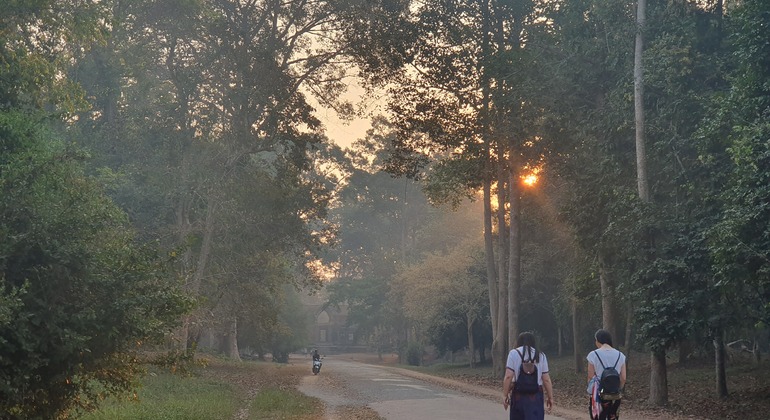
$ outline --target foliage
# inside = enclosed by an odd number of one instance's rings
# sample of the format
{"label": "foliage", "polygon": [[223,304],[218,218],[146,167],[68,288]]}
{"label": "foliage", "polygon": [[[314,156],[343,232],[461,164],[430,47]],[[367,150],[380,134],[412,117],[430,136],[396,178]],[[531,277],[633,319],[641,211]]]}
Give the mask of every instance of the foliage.
{"label": "foliage", "polygon": [[[578,79],[579,83],[555,85],[570,99],[568,109],[555,108],[557,120],[571,125],[566,131],[553,133],[564,139],[563,144],[555,143],[559,152],[556,169],[573,187],[567,198],[563,219],[574,226],[578,244],[590,253],[602,252],[603,261],[615,274],[618,298],[625,297],[639,308],[635,321],[645,344],[654,349],[665,349],[702,326],[699,309],[705,307],[710,298],[707,293],[691,293],[705,287],[712,273],[704,237],[716,209],[705,201],[714,190],[716,175],[702,169],[694,136],[706,112],[707,101],[724,87],[720,14],[689,2],[654,2],[649,7],[648,26],[645,31],[645,103],[652,205],[642,205],[636,197],[632,142],[623,140],[631,137],[630,59],[633,19],[627,6],[616,2],[610,7],[603,1],[567,2],[567,7],[553,12],[560,38],[573,51],[580,51],[570,62],[582,70],[564,73],[556,66],[558,78]],[[582,22],[575,14],[585,12],[588,18]]]}
{"label": "foliage", "polygon": [[[716,287],[732,308],[740,308],[737,319],[743,318],[752,323],[770,321],[770,276],[768,229],[766,221],[769,216],[766,203],[770,195],[767,182],[770,169],[770,150],[768,144],[770,129],[767,118],[770,113],[770,89],[768,85],[770,53],[766,39],[761,34],[770,22],[770,9],[766,3],[758,1],[746,1],[736,9],[731,23],[733,52],[736,67],[732,75],[730,96],[717,102],[718,122],[711,125],[708,132],[712,141],[725,146],[730,162],[727,172],[727,183],[720,196],[724,209],[721,222],[713,229],[713,249],[717,271]],[[723,144],[724,135],[727,130],[727,143]]]}
{"label": "foliage", "polygon": [[1,112],[0,127],[4,146],[0,154],[0,231],[5,239],[0,247],[0,279],[3,298],[10,301],[0,335],[2,410],[15,418],[54,417],[75,406],[89,408],[106,395],[124,392],[132,388],[139,366],[134,350],[147,341],[158,342],[188,306],[163,261],[152,248],[135,243],[124,214],[115,206],[93,180],[83,175],[81,160],[86,156],[75,148],[57,141],[35,117],[13,112]]}
{"label": "foliage", "polygon": [[[472,327],[488,313],[488,298],[485,277],[481,276],[478,267],[480,263],[474,256],[480,254],[476,249],[479,245],[472,246],[466,243],[458,243],[446,252],[437,252],[425,255],[418,261],[402,269],[394,279],[392,293],[398,293],[405,315],[425,332],[427,338],[441,350],[449,349],[454,351],[469,345],[468,329]],[[452,225],[448,223],[439,223],[431,226]],[[456,335],[460,330],[463,335]],[[458,325],[464,327],[459,330]]]}
{"label": "foliage", "polygon": [[297,292],[285,286],[284,301],[280,308],[276,330],[270,338],[270,350],[274,361],[288,364],[289,354],[308,346],[308,338],[309,322],[310,318],[302,306]]}
{"label": "foliage", "polygon": [[322,104],[340,109],[345,107],[338,97],[345,86],[341,79],[346,70],[336,59],[343,51],[335,37],[318,36],[319,32],[340,30],[342,16],[350,17],[363,11],[341,9],[352,4],[289,2],[246,2],[217,0],[205,1],[109,3],[113,23],[107,43],[90,51],[72,71],[88,92],[94,111],[80,115],[76,129],[85,134],[97,160],[92,171],[104,174],[112,195],[127,211],[145,239],[160,241],[164,247],[179,254],[177,269],[189,292],[199,298],[201,305],[178,335],[182,345],[192,343],[202,330],[214,330],[221,337],[236,318],[241,330],[259,331],[265,344],[276,330],[276,316],[284,284],[318,287],[319,275],[313,268],[323,249],[332,243],[332,231],[326,220],[326,209],[334,186],[319,168],[328,146],[307,96],[316,95]]}
{"label": "foliage", "polygon": [[406,261],[417,258],[413,245],[420,233],[420,226],[432,217],[429,204],[419,188],[420,184],[408,179],[396,179],[381,171],[393,134],[389,126],[379,119],[366,138],[356,143],[353,149],[349,150],[351,165],[347,183],[339,193],[340,203],[331,210],[332,219],[338,227],[337,246],[328,257],[328,263],[338,267],[337,280],[328,286],[331,305],[347,305],[349,323],[356,326],[360,334],[371,336],[378,349],[398,347],[405,320],[401,305],[393,294],[391,282],[399,266]]}
{"label": "foliage", "polygon": [[24,1],[10,0],[3,3],[3,14],[0,18],[0,67],[2,71],[0,79],[0,102],[5,107],[28,110],[50,109],[59,114],[69,114],[83,109],[87,106],[82,91],[70,78],[61,77],[69,60],[76,59],[96,41],[101,39],[103,20],[105,16],[103,4],[92,2],[71,2],[48,0]]}
{"label": "foliage", "polygon": [[424,350],[422,345],[418,342],[412,341],[407,344],[406,354],[406,358],[407,362],[410,366],[420,366],[422,363],[422,358]]}

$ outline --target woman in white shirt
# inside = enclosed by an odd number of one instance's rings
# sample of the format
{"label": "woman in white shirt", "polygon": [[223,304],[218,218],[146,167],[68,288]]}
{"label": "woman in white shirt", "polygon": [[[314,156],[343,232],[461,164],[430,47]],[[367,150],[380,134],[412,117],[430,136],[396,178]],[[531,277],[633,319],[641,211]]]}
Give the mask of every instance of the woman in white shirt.
{"label": "woman in white shirt", "polygon": [[[550,413],[553,406],[553,390],[546,355],[537,349],[534,334],[525,331],[517,337],[517,347],[509,352],[503,384],[503,405],[506,410],[510,407],[509,420],[543,420],[546,412]],[[523,362],[533,362],[537,368],[537,385],[533,391],[520,392],[515,382],[523,379],[519,378]]]}
{"label": "woman in white shirt", "polygon": [[615,368],[619,374],[620,384],[620,390],[622,390],[626,381],[626,356],[621,352],[613,347],[611,334],[607,331],[603,329],[599,329],[595,334],[595,344],[598,349],[589,353],[587,357],[588,365],[587,372],[588,374],[590,399],[589,408],[589,412],[592,420],[614,420],[618,419],[618,412],[621,401],[619,397],[615,398],[603,398],[598,394],[599,380],[602,376],[603,371],[608,368]]}

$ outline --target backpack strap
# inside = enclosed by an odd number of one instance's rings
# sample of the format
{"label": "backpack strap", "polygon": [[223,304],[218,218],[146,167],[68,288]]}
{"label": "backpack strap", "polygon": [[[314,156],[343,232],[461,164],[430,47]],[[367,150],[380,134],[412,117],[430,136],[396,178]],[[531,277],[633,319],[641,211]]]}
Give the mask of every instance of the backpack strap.
{"label": "backpack strap", "polygon": [[622,353],[619,350],[618,352],[618,357],[613,367],[614,368],[616,369],[618,363]]}
{"label": "backpack strap", "polygon": [[[595,350],[594,353],[596,353],[597,358],[604,369],[606,369],[606,367],[603,362],[597,350]],[[618,352],[618,357],[614,365],[613,364],[613,368],[616,368],[620,358],[621,358],[622,353],[619,351]]]}
{"label": "backpack strap", "polygon": [[[529,362],[536,363],[540,362],[539,361],[538,354],[538,350],[533,347],[525,346],[524,345],[523,350],[529,358]],[[518,349],[515,349],[522,359],[522,362],[525,362],[522,352],[519,352]]]}
{"label": "backpack strap", "polygon": [[[606,367],[603,362],[600,356],[597,351],[598,350],[594,350],[595,355],[596,353],[597,358],[604,369],[606,369]],[[617,362],[616,363],[617,365]]]}

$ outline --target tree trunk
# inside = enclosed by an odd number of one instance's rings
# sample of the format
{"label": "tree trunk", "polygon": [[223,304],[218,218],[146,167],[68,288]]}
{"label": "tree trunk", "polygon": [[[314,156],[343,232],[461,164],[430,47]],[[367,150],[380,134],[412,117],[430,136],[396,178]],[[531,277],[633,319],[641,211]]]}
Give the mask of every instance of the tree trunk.
{"label": "tree trunk", "polygon": [[406,263],[407,244],[408,219],[408,204],[407,200],[408,194],[409,179],[406,177],[404,177],[404,185],[402,202],[401,217],[401,248],[400,252],[401,258],[401,265]]}
{"label": "tree trunk", "polygon": [[643,51],[643,33],[645,29],[646,19],[646,0],[637,0],[637,13],[636,20],[637,26],[635,43],[634,64],[634,99],[635,121],[636,156],[637,166],[637,177],[638,193],[641,200],[646,203],[650,201],[649,193],[648,180],[646,168],[646,148],[645,135],[644,88],[642,55]]}
{"label": "tree trunk", "polygon": [[510,221],[510,227],[509,242],[510,250],[508,254],[509,259],[508,274],[508,314],[509,324],[508,328],[509,344],[509,348],[515,348],[518,335],[520,331],[519,319],[521,298],[520,296],[522,279],[521,278],[521,200],[517,172],[513,158],[511,156],[511,163],[509,185]]}
{"label": "tree trunk", "polygon": [[608,331],[615,340],[617,340],[617,331],[616,324],[617,318],[615,308],[615,291],[611,273],[607,266],[604,251],[599,250],[598,260],[599,262],[599,275],[601,295],[602,313],[602,328]]}
{"label": "tree trunk", "polygon": [[688,357],[691,351],[692,346],[690,340],[685,338],[679,341],[678,346],[678,366],[682,367],[686,366]]}
{"label": "tree trunk", "polygon": [[724,341],[723,332],[721,328],[718,328],[714,335],[713,343],[715,350],[715,362],[716,384],[716,393],[719,398],[728,398],[728,392],[726,378],[726,353]]}
{"label": "tree trunk", "polygon": [[[191,113],[188,112],[190,108],[190,98],[185,89],[186,83],[180,80],[174,63],[177,57],[176,40],[172,39],[165,62],[171,81],[176,88],[179,108],[180,121],[183,121],[182,132],[184,138],[190,141],[182,145],[180,165],[178,169],[178,178],[172,181],[176,182],[178,201],[175,206],[175,220],[177,232],[177,246],[186,244],[192,231],[192,224],[190,220],[190,212],[191,202],[188,183],[190,177],[191,155],[190,145],[195,136],[192,121]],[[184,253],[181,257],[181,278],[185,279],[186,291],[193,296],[197,296],[199,290],[196,286],[194,277],[188,281],[192,268],[192,251],[186,246]],[[179,330],[176,345],[178,350],[185,351],[188,347],[192,315],[185,315],[182,320],[182,324]]]}
{"label": "tree trunk", "polygon": [[759,337],[755,336],[752,349],[753,356],[753,360],[754,364],[759,365],[761,362],[761,350],[759,344],[758,338]]}
{"label": "tree trunk", "polygon": [[224,337],[225,351],[226,356],[235,360],[241,361],[237,341],[237,319],[233,318],[230,322],[228,326],[227,332]]}
{"label": "tree trunk", "polygon": [[[188,206],[187,198],[182,196],[176,204],[175,209],[175,220],[177,235],[177,244],[183,244],[187,241],[192,229],[187,212]],[[191,267],[192,253],[188,247],[180,257],[180,274],[181,278],[185,279],[185,288],[187,292],[194,296],[199,292],[191,289],[193,282],[190,275],[192,271]],[[182,324],[175,335],[173,346],[179,351],[187,351],[190,326],[192,322],[192,316],[188,314],[183,316],[182,320]],[[185,164],[183,163],[181,172],[184,180]]]}
{"label": "tree trunk", "polygon": [[486,261],[488,290],[488,294],[490,305],[490,316],[492,327],[493,340],[492,347],[492,355],[493,375],[496,377],[502,377],[504,373],[504,366],[501,355],[502,351],[498,336],[498,325],[497,321],[499,312],[498,289],[497,274],[495,266],[495,260],[494,243],[492,229],[491,188],[491,180],[485,178],[483,188],[484,210],[484,234]]}
{"label": "tree trunk", "polygon": [[467,321],[467,332],[468,344],[470,359],[470,367],[471,369],[475,368],[475,352],[473,336],[473,326],[474,320],[473,316],[470,315],[466,317]]}
{"label": "tree trunk", "polygon": [[376,338],[376,344],[377,342],[376,348],[378,359],[378,361],[382,362],[383,360],[383,350],[382,339],[381,339],[383,332],[381,331],[381,327],[375,325],[374,330],[374,335]]}
{"label": "tree trunk", "polygon": [[626,354],[630,355],[633,343],[633,335],[632,333],[633,329],[634,313],[634,309],[633,305],[630,301],[627,305],[626,323],[625,338],[624,343]]}
{"label": "tree trunk", "polygon": [[650,403],[657,406],[662,406],[666,405],[668,400],[667,389],[667,375],[666,354],[666,350],[656,350],[651,352],[651,364],[650,387]]}
{"label": "tree trunk", "polygon": [[[493,368],[495,376],[503,377],[508,350],[507,323],[508,308],[507,295],[507,288],[504,281],[499,281],[498,291],[498,311],[495,317],[497,324],[497,330],[493,342],[492,354],[493,358],[493,366],[497,365],[499,368]],[[501,280],[504,278],[500,276]]]}
{"label": "tree trunk", "polygon": [[577,300],[573,298],[571,306],[572,314],[573,345],[573,352],[575,364],[575,369],[576,373],[582,373],[584,364],[582,355],[582,351],[580,347],[580,321]]}
{"label": "tree trunk", "polygon": [[[498,322],[500,312],[499,288],[498,273],[496,267],[494,247],[491,195],[492,172],[491,164],[492,160],[490,120],[490,84],[489,73],[485,67],[478,67],[481,75],[482,107],[480,114],[480,119],[485,145],[485,169],[483,189],[484,199],[484,236],[486,256],[486,266],[493,342],[491,350],[493,376],[503,378],[505,365],[502,358],[503,351]],[[491,21],[489,0],[481,0],[480,4],[482,16],[482,40],[481,44],[482,56],[486,57],[491,53],[490,30]]]}
{"label": "tree trunk", "polygon": [[497,189],[498,207],[496,210],[498,230],[498,250],[499,258],[497,259],[498,273],[497,279],[498,289],[498,312],[496,317],[497,323],[497,328],[495,340],[492,345],[497,344],[493,349],[493,356],[501,363],[501,368],[499,373],[500,377],[504,376],[504,370],[508,352],[510,348],[509,343],[510,337],[508,336],[509,314],[509,292],[507,271],[507,262],[509,251],[507,244],[508,236],[508,231],[505,216],[505,180],[507,179],[506,172],[504,168],[504,161],[498,159],[503,155],[498,151]]}

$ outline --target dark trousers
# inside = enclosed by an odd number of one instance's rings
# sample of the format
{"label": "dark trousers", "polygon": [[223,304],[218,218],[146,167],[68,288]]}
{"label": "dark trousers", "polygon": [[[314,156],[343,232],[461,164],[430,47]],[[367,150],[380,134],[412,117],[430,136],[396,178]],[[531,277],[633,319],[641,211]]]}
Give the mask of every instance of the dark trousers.
{"label": "dark trousers", "polygon": [[541,385],[539,392],[532,394],[520,394],[514,391],[511,398],[511,405],[509,408],[509,420],[543,420],[545,415],[544,404],[544,393]]}
{"label": "dark trousers", "polygon": [[619,415],[618,413],[621,400],[607,401],[601,400],[601,412],[597,414],[598,413],[593,413],[591,400],[589,397],[589,410],[590,418],[594,420],[619,420]]}

